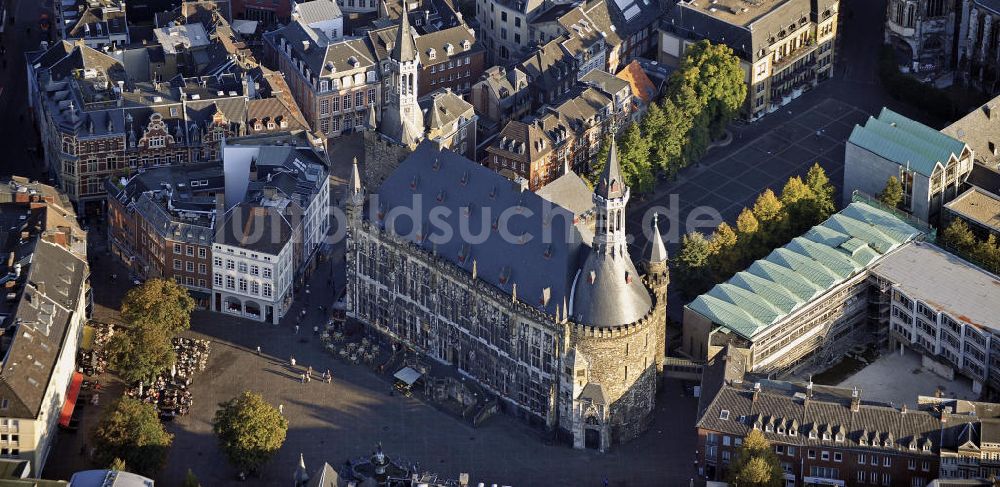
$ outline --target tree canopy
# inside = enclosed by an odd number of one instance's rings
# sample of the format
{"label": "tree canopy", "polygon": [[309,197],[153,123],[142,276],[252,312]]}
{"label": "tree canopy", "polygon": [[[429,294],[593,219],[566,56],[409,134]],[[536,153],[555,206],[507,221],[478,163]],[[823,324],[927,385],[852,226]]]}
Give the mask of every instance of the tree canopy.
{"label": "tree canopy", "polygon": [[805,181],[799,176],[789,177],[779,198],[770,188],[761,193],[750,208],[744,208],[736,219],[735,230],[726,223],[720,224],[709,239],[689,234],[683,239],[678,268],[678,283],[687,296],[699,294],[713,284],[724,281],[756,260],[765,256],[778,246],[782,245],[828,218],[833,210],[833,188],[820,165],[814,165],[808,172]]}
{"label": "tree canopy", "polygon": [[878,196],[879,201],[891,208],[897,208],[902,203],[904,196],[902,185],[896,176],[890,176],[887,181],[883,191]]}
{"label": "tree canopy", "polygon": [[977,238],[964,220],[954,219],[941,233],[938,239],[938,243],[945,248],[955,253],[993,273],[1000,273],[1000,243],[995,235],[991,234],[984,240]]}
{"label": "tree canopy", "polygon": [[134,326],[158,326],[166,330],[172,335],[190,328],[190,316],[195,306],[194,301],[186,288],[172,280],[166,279],[149,279],[139,286],[129,290],[121,304],[121,316],[124,321]]}
{"label": "tree canopy", "polygon": [[159,419],[155,406],[127,397],[123,397],[110,407],[92,432],[92,435],[98,462],[104,465],[128,466],[129,471],[151,477],[163,467],[173,436],[166,431]]}
{"label": "tree canopy", "polygon": [[217,436],[220,447],[233,465],[244,472],[255,473],[278,451],[284,442],[288,426],[287,420],[277,409],[266,402],[260,394],[248,390],[238,396],[221,404],[213,419],[213,430]]}
{"label": "tree canopy", "polygon": [[111,338],[107,347],[109,364],[112,369],[118,372],[119,376],[127,382],[132,383],[140,381],[150,384],[159,375],[172,367],[175,363],[176,358],[172,344],[172,337],[165,330],[150,326],[139,326],[128,328],[119,327]]}
{"label": "tree canopy", "polygon": [[[680,67],[670,78],[666,97],[660,102],[651,104],[640,122],[631,124],[619,137],[620,160],[626,183],[641,192],[651,190],[655,181],[655,173],[659,172],[672,178],[682,168],[701,157],[711,141],[724,133],[724,129],[742,107],[747,91],[739,58],[725,45],[701,41],[688,48]],[[606,147],[590,166],[591,172],[588,178],[592,183],[598,176],[606,158]]]}
{"label": "tree canopy", "polygon": [[759,430],[754,429],[750,432],[737,452],[735,460],[730,466],[728,472],[728,482],[732,485],[738,485],[742,487],[781,487],[785,485],[784,474],[777,456],[770,443]]}

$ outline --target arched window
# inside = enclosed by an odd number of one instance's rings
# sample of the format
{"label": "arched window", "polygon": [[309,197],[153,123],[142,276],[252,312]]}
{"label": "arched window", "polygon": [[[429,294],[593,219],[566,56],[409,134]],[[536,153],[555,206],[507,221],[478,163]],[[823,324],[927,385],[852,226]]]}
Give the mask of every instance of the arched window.
{"label": "arched window", "polygon": [[906,11],[905,26],[911,28],[915,26],[915,6],[912,4],[908,4],[906,7]]}

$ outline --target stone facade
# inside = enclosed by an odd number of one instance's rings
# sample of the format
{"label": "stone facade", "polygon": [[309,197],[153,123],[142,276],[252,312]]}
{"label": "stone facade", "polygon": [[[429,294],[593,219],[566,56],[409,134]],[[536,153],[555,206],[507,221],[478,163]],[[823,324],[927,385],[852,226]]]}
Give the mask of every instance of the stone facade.
{"label": "stone facade", "polygon": [[[545,249],[547,262],[566,254],[573,298],[565,287],[543,288],[539,296],[519,291],[510,274],[527,286],[528,276],[507,267],[499,276],[478,274],[476,260],[468,258],[462,242],[457,260],[444,243],[428,248],[422,230],[414,237],[396,233],[385,220],[387,212],[408,209],[385,202],[404,190],[395,187],[405,178],[413,192],[430,191],[426,196],[438,195],[438,204],[463,198],[460,192],[479,193],[470,181],[495,188],[487,201],[515,201],[542,200],[537,195],[514,188],[499,175],[426,142],[399,166],[396,173],[387,179],[363,216],[360,185],[354,184],[348,201],[347,290],[349,316],[369,325],[394,343],[453,365],[500,398],[506,410],[570,437],[575,448],[592,448],[602,451],[638,436],[648,425],[665,351],[666,289],[669,280],[665,253],[660,238],[643,264],[645,276],[607,275],[630,292],[640,292],[646,305],[615,304],[633,309],[627,313],[601,308],[607,296],[581,301],[582,288],[606,289],[605,275],[586,281],[591,261],[603,262],[606,269],[632,268],[627,256],[602,243],[616,239],[623,227],[614,228],[600,202],[622,203],[612,211],[623,212],[627,195],[606,199],[594,196],[601,222],[593,248],[582,244],[565,248],[553,243]],[[454,186],[448,196],[430,187],[453,176],[467,189]],[[417,181],[424,164],[439,172],[432,181]],[[480,263],[491,259],[485,248],[498,245],[494,242],[476,246]],[[595,318],[608,315],[628,317],[626,322],[593,322]],[[607,164],[617,173],[617,158]],[[523,242],[521,251],[535,250]],[[577,263],[586,256],[587,265]],[[555,283],[561,278],[547,275]]]}
{"label": "stone facade", "polygon": [[953,49],[953,39],[956,26],[957,3],[952,0],[891,0],[887,6],[885,42],[891,44],[899,53],[901,58],[910,60],[910,68],[915,72],[931,72],[947,68],[952,65]]}

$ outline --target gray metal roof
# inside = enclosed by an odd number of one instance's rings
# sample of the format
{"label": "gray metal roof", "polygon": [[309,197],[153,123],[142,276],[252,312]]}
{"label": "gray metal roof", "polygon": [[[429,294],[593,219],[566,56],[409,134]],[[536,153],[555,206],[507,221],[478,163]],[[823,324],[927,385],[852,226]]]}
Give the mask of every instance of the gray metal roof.
{"label": "gray metal roof", "polygon": [[[477,278],[508,294],[513,294],[515,286],[517,299],[548,314],[554,314],[557,306],[569,299],[571,281],[577,269],[581,250],[587,249],[573,223],[572,213],[513,183],[501,175],[448,150],[438,150],[432,142],[422,142],[381,185],[371,202],[379,207],[366,215],[391,232],[469,272],[476,262]],[[504,215],[510,237],[505,239],[498,218]],[[439,220],[454,231],[448,237],[439,229]],[[402,211],[413,211],[414,218],[393,216]],[[431,211],[442,212],[440,219],[431,217]],[[548,289],[548,303],[542,301],[544,289]],[[468,228],[465,236],[458,230]],[[468,220],[460,225],[460,218]]]}
{"label": "gray metal roof", "polygon": [[333,0],[313,0],[296,4],[294,12],[304,23],[309,24],[331,20],[344,17],[337,3]]}
{"label": "gray metal roof", "polygon": [[872,268],[872,272],[890,281],[911,298],[925,302],[946,312],[957,321],[1000,332],[1000,277],[989,273],[931,244],[920,242],[913,242],[888,255]]}

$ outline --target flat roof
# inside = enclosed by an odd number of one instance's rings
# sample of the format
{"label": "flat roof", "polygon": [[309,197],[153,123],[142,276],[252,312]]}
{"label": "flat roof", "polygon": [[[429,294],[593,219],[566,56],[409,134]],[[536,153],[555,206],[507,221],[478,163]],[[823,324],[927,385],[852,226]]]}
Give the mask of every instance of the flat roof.
{"label": "flat roof", "polygon": [[891,251],[920,236],[922,232],[905,223],[889,213],[860,202],[854,202],[783,247],[777,248],[764,258],[698,297],[686,306],[722,327],[750,339],[808,305],[827,292],[861,272]]}
{"label": "flat roof", "polygon": [[996,231],[1000,231],[1000,197],[977,187],[972,187],[954,200],[945,205],[948,210]]}
{"label": "flat roof", "polygon": [[755,0],[751,1],[741,0],[709,0],[691,1],[680,0],[678,5],[698,11],[732,25],[741,26],[748,26],[756,20],[769,14],[785,4],[790,2],[806,6],[805,15],[810,14],[809,3],[802,0]]}
{"label": "flat roof", "polygon": [[920,242],[913,242],[888,255],[872,268],[872,272],[894,283],[898,289],[911,298],[922,301],[947,313],[956,320],[980,327],[1000,331],[1000,277],[989,273],[931,244]]}

